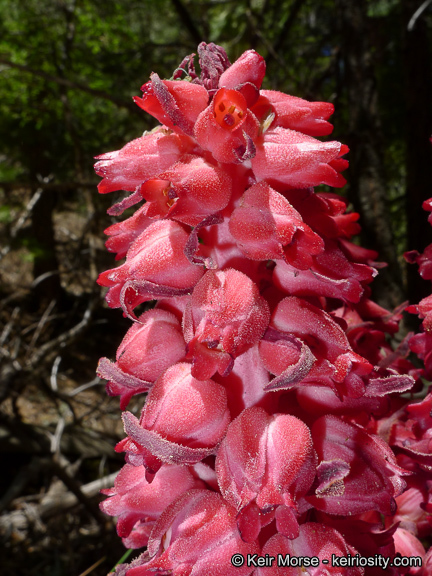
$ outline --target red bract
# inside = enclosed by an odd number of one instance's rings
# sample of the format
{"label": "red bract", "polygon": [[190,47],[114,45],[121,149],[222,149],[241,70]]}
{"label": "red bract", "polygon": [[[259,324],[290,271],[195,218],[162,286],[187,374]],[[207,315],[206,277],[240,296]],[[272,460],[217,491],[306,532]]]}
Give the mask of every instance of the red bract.
{"label": "red bract", "polygon": [[217,370],[221,375],[226,375],[231,371],[234,358],[245,352],[258,341],[266,329],[269,319],[268,303],[259,295],[258,287],[245,275],[233,269],[215,272],[208,271],[195,288],[183,319],[185,339],[188,344],[188,358],[193,362],[192,374],[197,378],[202,379],[210,378]]}
{"label": "red bract", "polygon": [[106,358],[101,358],[98,369],[98,375],[108,380],[107,389],[108,394],[121,396],[120,406],[122,410],[126,408],[131,397],[135,394],[147,391],[161,374],[173,364],[181,360],[185,356],[186,346],[182,334],[180,324],[174,315],[162,310],[155,309],[146,312],[139,317],[137,322],[129,330],[119,347],[116,356],[117,361],[114,365]]}
{"label": "red bract", "polygon": [[143,92],[143,98],[134,97],[135,103],[162,123],[175,131],[179,130],[185,134],[192,135],[193,125],[198,115],[207,105],[209,97],[207,90],[202,86],[186,81],[174,81],[166,80],[162,81],[157,74],[151,74],[151,81],[147,82],[141,89]]}

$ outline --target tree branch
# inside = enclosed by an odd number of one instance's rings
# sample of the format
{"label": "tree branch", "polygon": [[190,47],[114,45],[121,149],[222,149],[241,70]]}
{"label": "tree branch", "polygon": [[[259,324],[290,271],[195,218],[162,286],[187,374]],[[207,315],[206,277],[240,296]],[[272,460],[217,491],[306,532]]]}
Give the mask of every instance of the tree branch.
{"label": "tree branch", "polygon": [[[292,5],[291,10],[273,46],[272,51],[268,54],[272,57],[280,52],[285,41],[288,36],[291,29],[303,4],[304,4],[304,0],[295,0]],[[267,62],[269,59],[267,57]]]}
{"label": "tree branch", "polygon": [[78,90],[109,101],[121,108],[125,108],[134,113],[140,114],[139,110],[131,101],[130,103],[125,100],[120,100],[113,97],[109,94],[100,90],[93,89],[87,85],[49,74],[41,70],[36,70],[26,65],[18,64],[4,58],[0,58],[0,63],[11,68],[17,69],[27,73],[67,87],[71,89]]}
{"label": "tree branch", "polygon": [[190,14],[186,8],[183,4],[181,0],[171,0],[173,5],[177,12],[184,25],[189,32],[195,44],[198,45],[201,41],[205,40],[193,21]]}

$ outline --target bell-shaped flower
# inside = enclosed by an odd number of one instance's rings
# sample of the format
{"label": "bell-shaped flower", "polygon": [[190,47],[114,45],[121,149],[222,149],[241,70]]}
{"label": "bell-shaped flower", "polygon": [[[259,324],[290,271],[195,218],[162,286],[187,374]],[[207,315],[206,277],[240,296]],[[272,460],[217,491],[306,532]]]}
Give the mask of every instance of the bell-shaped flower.
{"label": "bell-shaped flower", "polygon": [[111,516],[117,516],[117,532],[125,544],[132,544],[131,548],[138,548],[146,546],[151,529],[164,510],[169,505],[176,499],[191,488],[203,488],[204,484],[194,476],[187,466],[163,465],[153,478],[150,484],[146,477],[146,471],[144,467],[125,464],[115,479],[113,488],[102,490],[102,493],[109,497],[100,504],[101,510]]}
{"label": "bell-shaped flower", "polygon": [[351,424],[333,416],[323,416],[315,422],[311,429],[314,445],[318,455],[317,481],[314,487],[314,495],[306,496],[307,501],[316,508],[329,514],[344,515],[358,514],[375,510],[385,515],[393,515],[396,511],[395,498],[402,493],[406,485],[402,477],[406,472],[397,465],[395,456],[386,442],[377,436],[369,434],[360,426]]}
{"label": "bell-shaped flower", "polygon": [[94,165],[96,173],[103,178],[98,186],[99,192],[103,194],[118,190],[133,191],[145,181],[161,172],[179,160],[182,154],[188,152],[192,146],[192,141],[187,137],[174,134],[164,128],[160,128],[132,141],[119,150],[103,154],[97,157],[98,162]]}
{"label": "bell-shaped flower", "polygon": [[420,538],[425,538],[431,533],[432,529],[431,503],[432,497],[432,482],[428,477],[428,471],[421,474],[416,474],[415,476],[407,477],[407,489],[401,495],[396,498],[397,507],[397,511],[391,521],[400,524],[400,527],[407,530]]}
{"label": "bell-shaped flower", "polygon": [[127,332],[116,353],[116,362],[112,363],[106,357],[99,360],[98,375],[108,380],[107,393],[112,396],[120,395],[120,407],[123,411],[127,406],[132,396],[149,390],[153,384],[169,367],[178,362],[185,356],[186,347],[179,322],[175,316],[169,312],[158,309],[154,309],[144,312]]}
{"label": "bell-shaped flower", "polygon": [[274,283],[284,291],[290,294],[301,296],[310,296],[338,298],[345,302],[358,303],[365,292],[365,285],[369,284],[377,274],[377,270],[368,265],[352,262],[344,253],[336,241],[328,240],[325,243],[325,250],[313,257],[313,263],[309,270],[302,270],[297,273],[293,266],[285,262],[278,262],[273,274]]}
{"label": "bell-shaped flower", "polygon": [[298,501],[307,491],[315,478],[315,456],[310,431],[304,423],[294,416],[283,414],[268,415],[263,409],[254,407],[245,410],[229,425],[226,435],[219,448],[216,460],[216,471],[221,492],[226,501],[237,509],[239,513],[238,523],[244,541],[253,541],[258,535],[262,526],[262,515],[274,511],[278,530],[290,539],[298,536]]}
{"label": "bell-shaped flower", "polygon": [[[312,188],[300,190],[298,189],[288,190],[283,192],[294,208],[300,213],[304,221],[316,232],[321,236],[334,239],[349,239],[360,232],[360,227],[357,222],[359,218],[359,214],[355,212],[346,213],[348,200],[335,194],[327,193],[315,193]],[[377,254],[373,252],[375,259]]]}
{"label": "bell-shaped flower", "polygon": [[401,568],[399,572],[401,574],[408,574],[414,576],[426,575],[429,573],[423,571],[422,566],[426,554],[425,549],[421,541],[413,534],[409,531],[401,527],[398,527],[393,536],[394,539],[395,551],[399,556],[411,558],[412,557],[420,558],[419,566],[414,564],[410,567]]}
{"label": "bell-shaped flower", "polygon": [[105,244],[107,250],[116,254],[116,260],[119,260],[125,257],[129,249],[138,236],[149,226],[153,223],[153,220],[147,216],[148,205],[144,204],[129,218],[121,222],[118,222],[105,229],[104,233],[109,237]]}
{"label": "bell-shaped flower", "polygon": [[184,250],[189,236],[185,229],[179,223],[169,220],[159,220],[150,225],[135,241],[128,251],[126,261],[122,266],[102,273],[97,280],[99,284],[110,288],[106,297],[109,306],[113,308],[121,307],[128,316],[134,319],[133,310],[138,304],[158,297],[180,295],[189,293],[198,281],[204,272],[202,267],[191,264],[185,255]]}
{"label": "bell-shaped flower", "polygon": [[220,271],[208,270],[195,288],[184,314],[183,325],[185,339],[188,345],[187,358],[193,362],[192,376],[204,380],[209,378],[217,371],[222,375],[226,375],[231,371],[234,359],[258,342],[267,327],[270,315],[268,305],[264,298],[260,295],[257,287],[248,276],[234,269]]}
{"label": "bell-shaped flower", "polygon": [[195,137],[201,148],[210,152],[215,160],[222,163],[241,163],[252,158],[255,154],[254,142],[258,136],[259,128],[259,123],[255,116],[248,108],[248,102],[240,91],[221,88],[216,94],[209,106],[202,112],[195,123],[194,132]]}
{"label": "bell-shaped flower", "polygon": [[346,182],[339,172],[347,168],[348,163],[340,157],[348,152],[348,148],[336,141],[328,142],[321,142],[312,137],[293,130],[277,127],[268,130],[256,143],[256,155],[251,159],[253,172],[258,181],[265,180],[277,189],[280,185],[290,188],[306,188],[322,184],[341,188]]}
{"label": "bell-shaped flower", "polygon": [[300,214],[295,210],[284,196],[272,188],[265,182],[260,182],[247,189],[231,215],[229,223],[229,230],[241,250],[247,257],[255,260],[284,259],[294,267],[307,270],[312,264],[312,256],[318,254],[324,250],[324,241],[304,223]]}
{"label": "bell-shaped flower", "polygon": [[288,297],[279,302],[274,311],[270,322],[269,329],[259,344],[260,354],[265,367],[276,376],[267,386],[266,390],[288,389],[294,386],[306,384],[328,386],[338,396],[361,397],[365,391],[365,384],[362,378],[371,372],[372,366],[363,358],[353,351],[345,334],[340,325],[328,314],[305,300],[295,297]]}
{"label": "bell-shaped flower", "polygon": [[166,171],[159,174],[157,179],[150,179],[141,186],[140,193],[147,201],[147,215],[151,218],[161,218],[168,217],[192,226],[199,224],[204,218],[221,210],[226,207],[230,199],[232,186],[231,179],[227,172],[219,167],[211,165],[199,156],[185,155],[181,160]]}
{"label": "bell-shaped flower", "polygon": [[134,100],[137,105],[157,119],[162,124],[175,131],[180,131],[190,136],[193,134],[193,126],[198,116],[206,107],[210,96],[204,86],[184,80],[161,80],[155,72],[150,75],[151,80],[142,86],[143,98],[134,97]]}
{"label": "bell-shaped flower", "polygon": [[155,525],[149,539],[147,552],[136,560],[123,572],[121,566],[116,573],[120,576],[152,576],[156,574],[171,574],[181,576],[249,576],[253,570],[246,561],[242,567],[233,566],[231,559],[234,554],[250,555],[259,553],[258,543],[244,543],[236,526],[236,510],[230,506],[217,494],[208,490],[190,490],[175,501],[165,510]]}
{"label": "bell-shaped flower", "polygon": [[118,450],[123,450],[132,454],[131,462],[135,464],[140,462],[137,453],[142,455],[141,461],[152,472],[156,471],[162,463],[173,464],[195,463],[214,453],[224,435],[230,419],[225,388],[212,380],[197,380],[191,374],[191,365],[186,363],[178,363],[168,369],[155,383],[149,393],[139,421],[129,412],[124,413],[123,418],[127,438],[118,445]]}
{"label": "bell-shaped flower", "polygon": [[[357,554],[356,550],[349,546],[341,534],[333,528],[320,523],[312,522],[301,524],[298,537],[290,541],[280,534],[276,534],[267,541],[262,550],[261,555],[266,555],[279,559],[286,560],[289,556],[292,560],[292,566],[284,567],[276,561],[271,568],[258,568],[252,576],[306,576],[310,575],[355,576],[361,576],[365,573],[363,567],[340,567],[335,564],[334,558],[353,556]],[[314,566],[312,562],[313,557],[319,562]],[[300,558],[307,559],[301,566]],[[306,561],[311,562],[306,566]],[[298,563],[297,567],[294,562]]]}
{"label": "bell-shaped flower", "polygon": [[333,126],[327,121],[334,111],[334,107],[331,103],[323,102],[309,102],[303,99],[272,90],[260,90],[260,96],[266,98],[270,105],[275,117],[272,127],[280,126],[288,129],[295,130],[314,137],[329,135],[333,130]]}
{"label": "bell-shaped flower", "polygon": [[432,280],[432,244],[427,246],[422,254],[415,250],[407,252],[404,255],[405,259],[410,263],[416,263],[419,267],[419,273],[421,277],[425,280]]}
{"label": "bell-shaped flower", "polygon": [[403,413],[395,420],[391,430],[391,434],[389,441],[396,453],[401,453],[407,456],[425,470],[430,471],[432,464],[432,394],[430,391],[425,398],[418,402],[412,403],[407,405]]}

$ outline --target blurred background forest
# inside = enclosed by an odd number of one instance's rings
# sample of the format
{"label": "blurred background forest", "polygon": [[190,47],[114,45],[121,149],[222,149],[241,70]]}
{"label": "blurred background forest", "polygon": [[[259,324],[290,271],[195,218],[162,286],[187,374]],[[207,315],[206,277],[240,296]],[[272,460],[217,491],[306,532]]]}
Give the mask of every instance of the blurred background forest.
{"label": "blurred background forest", "polygon": [[[99,488],[111,485],[123,458],[112,450],[122,436],[117,399],[109,399],[95,372],[100,355],[112,358],[129,324],[118,311],[108,310],[96,281],[99,272],[114,265],[113,257],[105,251],[103,230],[114,221],[105,214],[114,198],[97,195],[98,180],[93,171],[93,156],[119,148],[156,124],[131,102],[152,71],[168,79],[185,55],[195,52],[199,41],[221,43],[233,62],[245,49],[254,48],[267,60],[266,87],[311,100],[331,101],[336,107],[332,137],[350,146],[347,194],[351,207],[361,215],[363,245],[376,250],[389,267],[382,269],[373,296],[390,309],[407,300],[415,302],[428,293],[429,285],[418,277],[416,266],[406,267],[402,255],[407,248],[422,251],[432,238],[422,201],[432,196],[432,162],[430,138],[432,131],[432,1],[413,0],[0,0],[0,459],[0,545],[4,551],[1,572],[6,575],[70,576],[106,574],[125,553],[111,520],[98,513]],[[138,413],[141,400],[130,406]]]}

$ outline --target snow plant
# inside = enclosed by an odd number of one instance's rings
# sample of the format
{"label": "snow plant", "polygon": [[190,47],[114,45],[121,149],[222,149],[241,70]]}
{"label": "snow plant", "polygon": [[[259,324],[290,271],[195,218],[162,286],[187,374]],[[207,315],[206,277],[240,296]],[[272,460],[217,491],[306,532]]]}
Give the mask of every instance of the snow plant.
{"label": "snow plant", "polygon": [[[108,289],[106,300],[131,320],[131,326],[119,347],[115,362],[102,357],[97,373],[106,380],[109,395],[119,396],[126,436],[115,449],[125,453],[126,462],[100,508],[117,519],[117,531],[127,548],[147,548],[138,558],[117,568],[117,576],[208,576],[381,575],[383,566],[331,566],[332,556],[388,557],[387,574],[432,574],[432,559],[424,544],[431,533],[432,394],[417,402],[406,392],[422,389],[421,375],[432,376],[432,296],[411,309],[424,319],[424,331],[393,350],[388,341],[397,331],[402,309],[389,313],[370,299],[376,253],[350,241],[359,231],[358,214],[347,211],[347,200],[333,193],[313,191],[315,186],[343,187],[348,148],[340,142],[316,139],[331,134],[332,104],[307,101],[275,91],[260,89],[266,72],[263,57],[250,49],[231,65],[222,47],[203,43],[198,48],[200,73],[195,72],[194,54],[186,57],[168,81],[153,73],[134,102],[161,123],[120,150],[98,156],[99,193],[125,190],[131,193],[108,211],[116,217],[132,206],[138,207],[132,216],[107,228],[107,248],[125,262],[101,274],[98,283]],[[257,566],[250,562],[236,567],[231,564],[232,555],[318,557],[320,567]],[[430,252],[409,254],[425,278],[432,279]],[[389,561],[398,556],[421,556],[423,567],[394,567]],[[139,419],[126,409],[133,395],[141,395],[143,406]],[[410,349],[426,362],[425,371],[414,367],[407,358]],[[155,306],[138,315],[137,306],[155,301]]]}

